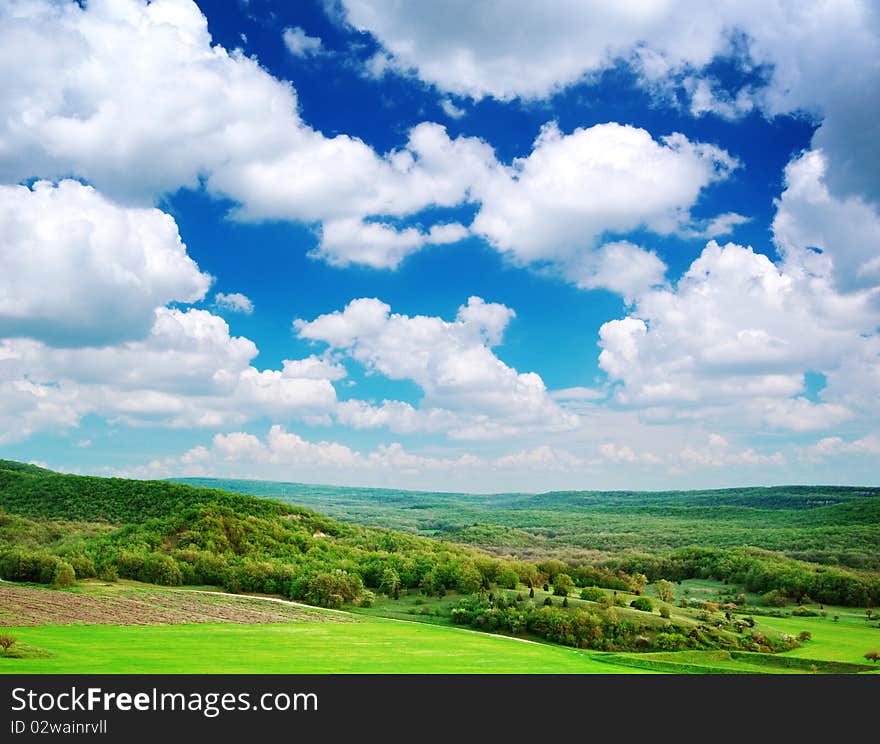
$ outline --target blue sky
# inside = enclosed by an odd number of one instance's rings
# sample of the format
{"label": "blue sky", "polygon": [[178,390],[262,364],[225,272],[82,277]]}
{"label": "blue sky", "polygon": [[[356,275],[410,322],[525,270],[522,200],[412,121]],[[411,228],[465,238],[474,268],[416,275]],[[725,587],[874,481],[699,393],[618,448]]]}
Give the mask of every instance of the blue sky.
{"label": "blue sky", "polygon": [[880,179],[873,102],[880,91],[878,15],[870,3],[725,3],[695,10],[680,2],[623,7],[600,1],[541,7],[515,1],[402,6],[383,0],[284,3],[111,0],[11,0],[0,7],[0,42],[13,53],[0,60],[0,393],[0,455],[76,472],[154,477],[196,474],[452,490],[694,487],[781,483],[876,483],[880,450]]}

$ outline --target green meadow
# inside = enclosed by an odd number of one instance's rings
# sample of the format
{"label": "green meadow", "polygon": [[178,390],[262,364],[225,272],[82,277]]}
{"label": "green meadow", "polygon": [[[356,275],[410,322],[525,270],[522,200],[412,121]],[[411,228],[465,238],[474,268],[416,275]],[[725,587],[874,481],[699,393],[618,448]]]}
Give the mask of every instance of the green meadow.
{"label": "green meadow", "polygon": [[0,657],[0,673],[269,673],[273,674],[340,673],[497,673],[526,674],[638,673],[649,670],[604,661],[601,654],[436,626],[371,618],[349,623],[312,623],[245,625],[219,624],[136,626],[46,626],[3,629],[19,638],[35,655],[30,658]]}

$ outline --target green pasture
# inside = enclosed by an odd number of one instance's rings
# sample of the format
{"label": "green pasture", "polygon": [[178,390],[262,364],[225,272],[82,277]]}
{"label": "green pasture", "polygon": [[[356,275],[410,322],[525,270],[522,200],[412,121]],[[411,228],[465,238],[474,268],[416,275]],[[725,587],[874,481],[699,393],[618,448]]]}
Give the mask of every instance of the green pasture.
{"label": "green pasture", "polygon": [[601,654],[486,635],[455,628],[369,618],[349,623],[314,623],[243,625],[217,624],[149,626],[46,626],[3,629],[29,649],[41,649],[41,657],[26,658],[0,657],[0,673],[271,673],[275,674],[342,673],[636,673],[649,671],[601,660]]}

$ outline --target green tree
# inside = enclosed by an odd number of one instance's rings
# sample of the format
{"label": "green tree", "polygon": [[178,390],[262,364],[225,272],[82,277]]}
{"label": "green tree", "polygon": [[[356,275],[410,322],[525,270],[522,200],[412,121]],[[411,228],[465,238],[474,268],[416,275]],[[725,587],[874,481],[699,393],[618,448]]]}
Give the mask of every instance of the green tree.
{"label": "green tree", "polygon": [[52,585],[63,588],[72,586],[75,582],[75,573],[73,567],[68,563],[64,561],[59,561],[55,568],[52,579]]}
{"label": "green tree", "polygon": [[666,602],[672,602],[675,598],[675,585],[671,582],[662,578],[655,586],[657,594],[661,601]]}
{"label": "green tree", "polygon": [[519,576],[516,571],[511,568],[507,568],[498,575],[497,580],[498,585],[504,588],[511,589],[515,589],[519,582]]}
{"label": "green tree", "polygon": [[581,589],[580,594],[580,599],[591,601],[598,601],[600,597],[605,596],[605,592],[600,588],[596,586],[589,586]]}
{"label": "green tree", "polygon": [[476,592],[481,588],[483,581],[483,576],[474,563],[470,562],[464,562],[459,569],[457,579],[457,587],[459,591],[464,594],[472,594]]}
{"label": "green tree", "polygon": [[570,576],[564,573],[558,573],[555,578],[553,594],[560,596],[567,596],[575,587],[574,582]]}
{"label": "green tree", "polygon": [[397,571],[393,567],[388,567],[383,571],[379,591],[394,599],[398,599],[401,587],[401,579]]}

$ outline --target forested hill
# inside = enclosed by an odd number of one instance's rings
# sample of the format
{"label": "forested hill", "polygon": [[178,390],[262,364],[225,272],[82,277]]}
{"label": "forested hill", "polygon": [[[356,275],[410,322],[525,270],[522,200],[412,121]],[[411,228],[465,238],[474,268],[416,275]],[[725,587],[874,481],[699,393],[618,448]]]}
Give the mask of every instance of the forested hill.
{"label": "forested hill", "polygon": [[715,490],[646,492],[624,491],[570,491],[529,494],[517,493],[484,495],[327,486],[247,480],[191,479],[181,481],[289,501],[348,522],[377,525],[477,546],[500,553],[538,561],[550,556],[580,561],[588,551],[614,555],[629,552],[665,553],[693,545],[729,548],[755,546],[785,553],[792,557],[828,564],[880,570],[876,547],[880,542],[880,487],[796,486],[738,488]]}
{"label": "forested hill", "polygon": [[[546,509],[497,509],[491,514],[516,526],[479,525],[435,531],[435,536],[457,535],[459,545],[391,529],[338,521],[297,504],[167,481],[143,481],[58,474],[31,466],[0,465],[0,579],[67,585],[79,578],[128,578],[162,584],[215,585],[234,591],[281,593],[291,598],[334,607],[365,595],[365,586],[394,594],[395,587],[439,595],[452,588],[467,594],[492,585],[503,575],[537,587],[565,574],[579,586],[638,591],[640,574],[650,579],[716,578],[762,594],[774,589],[799,602],[806,595],[821,603],[863,606],[880,604],[880,578],[876,574],[805,563],[747,545],[776,539],[790,555],[793,545],[826,545],[822,559],[840,559],[826,547],[838,543],[848,559],[868,568],[880,541],[880,520],[864,519],[878,499],[865,496],[808,509],[768,510],[729,506],[697,507],[625,507]],[[534,556],[493,556],[479,549],[486,538],[508,540],[512,531],[533,543]],[[462,520],[462,500],[454,494],[439,494],[442,505],[413,511],[433,513],[432,519]],[[385,516],[409,513],[406,507],[421,507],[425,494],[397,494],[396,507]],[[633,551],[636,544],[670,543],[669,536],[705,547]],[[605,541],[611,548],[603,554],[570,551]],[[359,508],[384,509],[382,499],[371,502],[360,497]],[[744,537],[731,547],[717,545],[732,534]],[[795,516],[823,515],[823,520],[796,523]],[[548,555],[553,548],[569,551],[559,560]],[[547,527],[553,517],[559,527]],[[840,509],[857,510],[841,516]],[[781,516],[773,526],[771,515]]]}
{"label": "forested hill", "polygon": [[154,518],[166,517],[194,504],[207,503],[224,506],[255,516],[266,516],[289,511],[289,507],[276,502],[218,489],[207,489],[166,481],[149,481],[62,474],[34,466],[0,459],[0,507],[8,512],[37,519],[122,523],[138,523]]}

